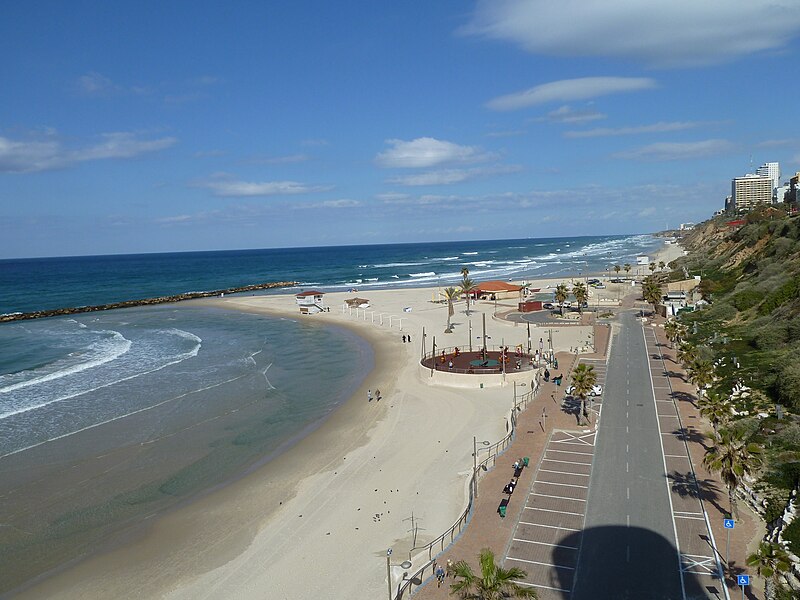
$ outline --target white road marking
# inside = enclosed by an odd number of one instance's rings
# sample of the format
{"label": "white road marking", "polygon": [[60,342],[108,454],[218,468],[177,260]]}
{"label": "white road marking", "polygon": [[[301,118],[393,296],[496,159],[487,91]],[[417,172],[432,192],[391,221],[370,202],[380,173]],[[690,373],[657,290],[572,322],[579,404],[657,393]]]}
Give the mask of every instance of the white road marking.
{"label": "white road marking", "polygon": [[567,566],[541,562],[529,560],[521,559],[508,556],[506,560],[512,560],[514,561],[540,565],[563,569],[573,570],[576,568]]}
{"label": "white road marking", "polygon": [[520,519],[519,523],[525,525],[535,526],[563,530],[567,531],[578,532],[583,531],[580,529],[571,528],[563,526],[555,526],[536,523],[521,521]]}
{"label": "white road marking", "polygon": [[577,547],[570,546],[550,543],[531,540],[527,540],[518,538],[512,538],[513,542],[514,541],[525,543],[545,545],[553,547],[559,547],[561,548],[577,550]]}
{"label": "white road marking", "polygon": [[531,494],[529,495],[536,496],[547,497],[551,498],[567,500],[574,500],[579,501],[586,502],[586,499],[576,498],[565,497],[546,494],[543,494],[535,492],[531,492]]}

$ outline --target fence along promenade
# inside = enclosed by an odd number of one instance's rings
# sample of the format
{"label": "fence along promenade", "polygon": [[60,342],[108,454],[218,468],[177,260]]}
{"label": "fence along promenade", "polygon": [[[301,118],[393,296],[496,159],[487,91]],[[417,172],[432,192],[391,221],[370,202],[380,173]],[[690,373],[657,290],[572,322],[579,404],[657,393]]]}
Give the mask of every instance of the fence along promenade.
{"label": "fence along promenade", "polygon": [[421,586],[428,576],[432,576],[437,556],[447,548],[452,545],[466,527],[471,519],[474,506],[474,499],[475,480],[482,471],[487,471],[495,466],[497,458],[505,452],[515,439],[516,431],[517,414],[526,409],[535,398],[539,390],[539,372],[531,382],[531,389],[520,397],[516,399],[516,385],[514,403],[507,420],[508,433],[499,441],[482,450],[487,453],[487,457],[477,462],[477,466],[468,480],[469,488],[469,494],[466,507],[453,525],[429,543],[409,549],[409,561],[424,559],[425,563],[408,579],[404,573],[403,579],[398,585],[397,592],[393,595],[394,600],[400,600],[411,596],[416,588]]}

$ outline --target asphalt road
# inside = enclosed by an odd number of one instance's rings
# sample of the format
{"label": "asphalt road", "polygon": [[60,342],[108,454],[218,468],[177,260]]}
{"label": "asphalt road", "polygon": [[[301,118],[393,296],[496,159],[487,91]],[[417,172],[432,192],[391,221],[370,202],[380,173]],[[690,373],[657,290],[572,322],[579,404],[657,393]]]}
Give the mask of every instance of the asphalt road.
{"label": "asphalt road", "polygon": [[664,460],[642,328],[633,312],[620,314],[621,328],[612,345],[606,378],[601,421],[596,443],[593,469],[589,484],[585,525],[572,587],[572,600],[683,599],[682,585],[669,492],[664,473]]}

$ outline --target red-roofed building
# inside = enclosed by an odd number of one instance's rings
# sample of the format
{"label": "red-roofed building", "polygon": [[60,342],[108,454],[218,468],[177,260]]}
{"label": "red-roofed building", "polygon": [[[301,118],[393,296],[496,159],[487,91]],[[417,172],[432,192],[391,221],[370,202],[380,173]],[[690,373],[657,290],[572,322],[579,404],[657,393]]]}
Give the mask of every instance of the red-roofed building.
{"label": "red-roofed building", "polygon": [[497,300],[513,298],[518,298],[522,289],[521,286],[498,280],[494,280],[481,283],[477,285],[474,293],[478,299],[491,300]]}
{"label": "red-roofed building", "polygon": [[324,293],[314,290],[309,290],[296,294],[296,302],[300,309],[301,314],[312,314],[324,311],[325,309],[323,299]]}

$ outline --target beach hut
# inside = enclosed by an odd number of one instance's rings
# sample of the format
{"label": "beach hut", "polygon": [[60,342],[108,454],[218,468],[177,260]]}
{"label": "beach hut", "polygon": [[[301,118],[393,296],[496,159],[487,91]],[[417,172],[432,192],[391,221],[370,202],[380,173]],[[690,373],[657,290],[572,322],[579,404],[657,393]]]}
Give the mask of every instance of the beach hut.
{"label": "beach hut", "polygon": [[325,310],[323,298],[324,293],[314,290],[310,290],[295,294],[296,302],[299,307],[301,314],[313,314],[321,312]]}
{"label": "beach hut", "polygon": [[523,287],[499,280],[494,280],[478,284],[475,291],[477,298],[484,300],[500,300],[512,298],[518,298]]}
{"label": "beach hut", "polygon": [[354,297],[355,298],[346,299],[345,304],[350,308],[368,308],[370,305],[369,300],[364,298]]}

